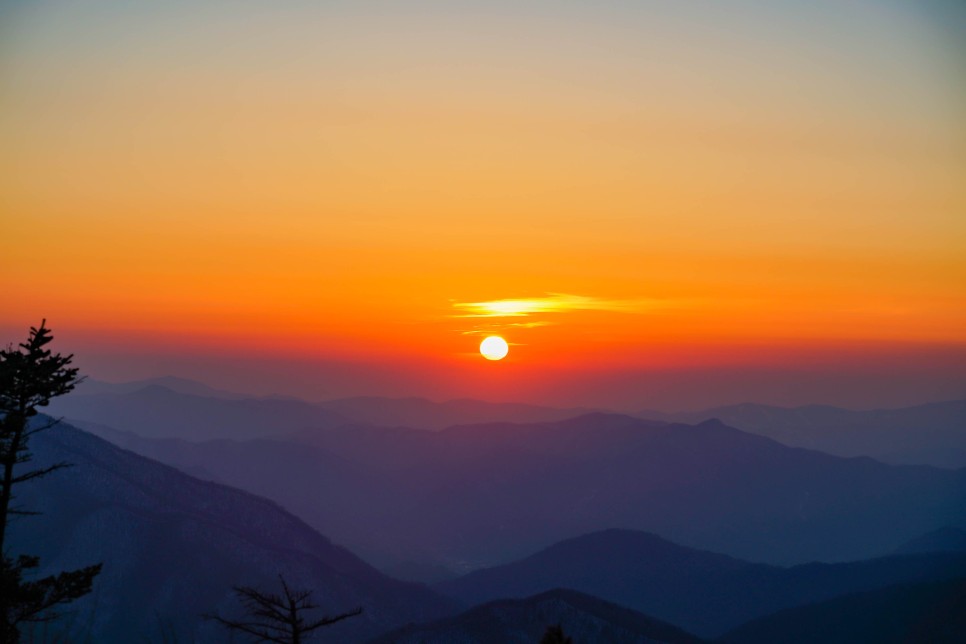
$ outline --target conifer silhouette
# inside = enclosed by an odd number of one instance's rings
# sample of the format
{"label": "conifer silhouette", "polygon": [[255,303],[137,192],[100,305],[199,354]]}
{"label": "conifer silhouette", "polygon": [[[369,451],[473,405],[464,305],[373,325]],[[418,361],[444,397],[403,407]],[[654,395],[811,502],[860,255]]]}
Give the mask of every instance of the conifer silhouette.
{"label": "conifer silhouette", "polygon": [[0,642],[8,644],[20,641],[20,626],[27,623],[46,622],[56,618],[55,606],[70,602],[90,592],[94,577],[102,570],[99,564],[31,581],[23,579],[25,572],[39,567],[39,557],[21,554],[15,558],[8,553],[5,540],[10,517],[39,514],[37,512],[11,506],[14,486],[46,476],[70,465],[63,462],[27,471],[18,468],[33,459],[28,447],[29,437],[56,424],[54,420],[32,425],[29,420],[37,415],[37,408],[47,406],[52,398],[69,393],[81,379],[77,369],[69,366],[73,356],[56,354],[45,348],[53,339],[44,319],[39,328],[31,327],[27,341],[0,351],[0,465],[2,472],[0,483]]}
{"label": "conifer silhouette", "polygon": [[564,634],[562,627],[560,624],[548,627],[540,641],[540,644],[573,644],[573,640]]}

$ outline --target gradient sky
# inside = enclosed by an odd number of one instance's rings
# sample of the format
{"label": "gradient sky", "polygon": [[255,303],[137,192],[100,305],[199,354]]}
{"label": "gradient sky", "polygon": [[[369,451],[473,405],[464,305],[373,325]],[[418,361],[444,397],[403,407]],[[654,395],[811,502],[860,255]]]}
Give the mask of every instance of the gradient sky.
{"label": "gradient sky", "polygon": [[[858,407],[966,396],[966,43],[966,9],[954,0],[659,2],[97,2],[0,2],[0,289],[0,341],[16,341],[44,315],[85,373],[115,380],[174,373],[253,392],[280,391],[318,398],[357,393],[480,397],[670,409],[744,400],[787,403],[830,402]],[[501,333],[511,344],[511,355],[500,364],[483,361],[475,347],[487,333]]]}

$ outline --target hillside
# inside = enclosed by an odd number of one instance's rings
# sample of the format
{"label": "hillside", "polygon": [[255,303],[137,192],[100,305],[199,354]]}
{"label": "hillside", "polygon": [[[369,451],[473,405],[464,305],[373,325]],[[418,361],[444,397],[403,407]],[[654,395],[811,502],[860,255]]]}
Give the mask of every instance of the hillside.
{"label": "hillside", "polygon": [[[952,468],[966,467],[966,400],[956,400],[895,409],[856,411],[821,405],[787,408],[749,403],[669,415],[660,415],[661,419],[696,424],[716,417],[728,425],[778,441],[790,446],[813,449],[844,457],[869,456],[888,463],[901,464],[924,464]],[[643,411],[637,414],[643,418],[654,418],[652,412]]]}
{"label": "hillside", "polygon": [[608,600],[678,625],[701,636],[714,637],[750,619],[780,610],[849,593],[879,588],[898,583],[944,579],[966,575],[966,554],[942,554],[892,557],[840,564],[808,564],[786,568],[750,563],[711,552],[682,547],[648,533],[611,529],[560,542],[520,561],[476,572],[436,585],[437,589],[471,605],[500,598],[521,598],[558,587],[570,588]]}
{"label": "hillside", "polygon": [[966,530],[947,526],[913,539],[906,542],[895,550],[895,554],[910,554],[940,552],[966,552]]}
{"label": "hillside", "polygon": [[195,441],[218,439],[246,439],[287,434],[307,427],[315,428],[336,426],[349,421],[334,412],[299,400],[279,398],[230,398],[184,393],[156,383],[131,391],[124,390],[62,397],[50,403],[49,414],[72,420],[98,424],[152,438],[179,438]]}
{"label": "hillside", "polygon": [[358,641],[404,623],[441,617],[450,611],[451,604],[424,587],[399,582],[381,574],[347,550],[336,545],[272,502],[226,486],[197,480],[174,469],[119,448],[89,434],[63,424],[33,437],[34,465],[67,460],[75,466],[18,488],[18,503],[44,513],[12,524],[10,551],[42,555],[42,574],[102,561],[105,565],[92,594],[74,605],[72,616],[73,639],[89,634],[97,642],[129,642],[138,637],[157,636],[162,623],[182,638],[202,642],[224,642],[224,633],[199,618],[202,612],[237,610],[230,586],[241,584],[272,587],[281,572],[293,586],[313,589],[318,604],[332,613],[361,606],[364,614],[332,627],[330,633],[340,641]]}
{"label": "hillside", "polygon": [[655,424],[621,415],[593,414],[554,423],[515,424],[505,423],[454,427],[440,432],[353,426],[300,433],[286,440],[192,443],[128,438],[124,445],[149,456],[276,500],[319,529],[381,567],[413,562],[463,572],[516,559],[566,538],[612,527],[651,531],[681,544],[751,560],[785,565],[813,561],[850,561],[889,553],[898,544],[945,525],[960,525],[966,515],[966,472],[918,466],[889,466],[870,459],[842,458],[788,446],[711,421],[696,426]]}
{"label": "hillside", "polygon": [[741,626],[719,640],[731,644],[771,644],[778,641],[787,644],[852,644],[856,642],[875,642],[879,644],[903,644],[919,642],[933,644],[960,644],[966,631],[966,578],[937,582],[900,585],[870,592],[854,594],[807,606],[785,610]]}
{"label": "hillside", "polygon": [[534,644],[539,641],[548,626],[560,624],[565,634],[577,642],[597,642],[611,644],[698,644],[701,640],[675,627],[632,610],[575,591],[558,589],[523,599],[494,601],[474,608],[455,617],[433,623],[406,627],[373,640],[371,644],[515,644]]}

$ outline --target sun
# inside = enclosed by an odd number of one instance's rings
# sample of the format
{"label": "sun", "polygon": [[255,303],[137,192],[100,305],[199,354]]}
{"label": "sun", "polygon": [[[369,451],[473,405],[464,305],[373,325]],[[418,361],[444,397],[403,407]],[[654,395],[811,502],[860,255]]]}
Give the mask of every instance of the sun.
{"label": "sun", "polygon": [[501,360],[507,355],[509,347],[507,343],[502,337],[496,336],[488,336],[480,343],[480,352],[486,359],[494,361]]}

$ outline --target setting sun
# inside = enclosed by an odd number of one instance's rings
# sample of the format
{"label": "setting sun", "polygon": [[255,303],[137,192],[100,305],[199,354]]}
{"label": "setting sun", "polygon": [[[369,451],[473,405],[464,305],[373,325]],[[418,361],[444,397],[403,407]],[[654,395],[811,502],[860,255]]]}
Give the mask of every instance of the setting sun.
{"label": "setting sun", "polygon": [[482,341],[480,345],[480,352],[486,359],[495,361],[503,359],[508,353],[508,344],[502,337],[496,336],[489,336]]}

